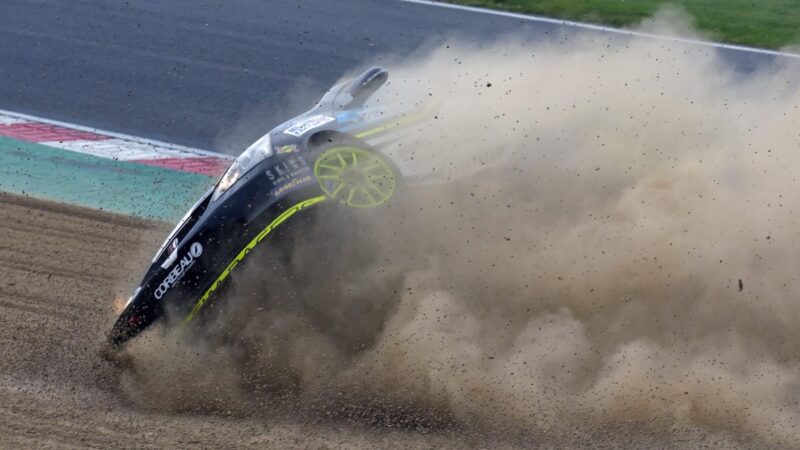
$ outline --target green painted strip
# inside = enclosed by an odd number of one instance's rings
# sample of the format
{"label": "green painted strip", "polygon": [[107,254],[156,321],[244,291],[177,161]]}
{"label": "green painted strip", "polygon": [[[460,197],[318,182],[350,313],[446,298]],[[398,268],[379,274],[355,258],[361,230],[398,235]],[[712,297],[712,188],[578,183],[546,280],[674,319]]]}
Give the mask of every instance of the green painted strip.
{"label": "green painted strip", "polygon": [[182,172],[130,162],[118,161],[26,142],[0,137],[0,191],[40,198],[145,218],[173,222],[179,219],[201,194],[213,184],[214,179],[207,176]]}

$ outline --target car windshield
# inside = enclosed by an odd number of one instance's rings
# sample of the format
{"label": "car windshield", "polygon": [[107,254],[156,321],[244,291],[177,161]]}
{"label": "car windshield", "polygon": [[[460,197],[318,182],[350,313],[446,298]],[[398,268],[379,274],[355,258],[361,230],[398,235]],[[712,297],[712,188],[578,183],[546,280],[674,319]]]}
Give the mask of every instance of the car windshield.
{"label": "car windshield", "polygon": [[212,201],[217,199],[233,185],[237,182],[239,178],[260,162],[269,157],[273,154],[271,143],[270,135],[266,134],[250,146],[238,157],[221,178],[213,195]]}

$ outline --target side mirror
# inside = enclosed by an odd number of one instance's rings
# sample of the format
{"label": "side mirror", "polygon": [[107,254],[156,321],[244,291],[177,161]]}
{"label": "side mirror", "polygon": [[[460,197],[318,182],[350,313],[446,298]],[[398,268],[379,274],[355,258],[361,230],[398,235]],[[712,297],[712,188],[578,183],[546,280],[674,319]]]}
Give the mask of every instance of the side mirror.
{"label": "side mirror", "polygon": [[348,105],[348,108],[355,108],[363,106],[367,99],[375,93],[388,79],[388,71],[381,67],[375,66],[368,69],[352,81],[349,87],[348,92],[353,99]]}

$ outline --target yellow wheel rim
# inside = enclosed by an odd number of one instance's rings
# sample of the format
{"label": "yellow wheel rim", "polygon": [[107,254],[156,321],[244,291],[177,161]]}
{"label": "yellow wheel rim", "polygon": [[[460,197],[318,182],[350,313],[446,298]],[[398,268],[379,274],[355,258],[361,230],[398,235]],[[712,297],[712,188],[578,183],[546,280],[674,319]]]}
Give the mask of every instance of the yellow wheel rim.
{"label": "yellow wheel rim", "polygon": [[322,189],[326,195],[346,205],[353,207],[374,207],[385,203],[391,198],[395,191],[396,183],[395,174],[391,167],[379,156],[372,152],[361,148],[348,146],[332,148],[322,153],[317,159],[314,165],[314,173]]}

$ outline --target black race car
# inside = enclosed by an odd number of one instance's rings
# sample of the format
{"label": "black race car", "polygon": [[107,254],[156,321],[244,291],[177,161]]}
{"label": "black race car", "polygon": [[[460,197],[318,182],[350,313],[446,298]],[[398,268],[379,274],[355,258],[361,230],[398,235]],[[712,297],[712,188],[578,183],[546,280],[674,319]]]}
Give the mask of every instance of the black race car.
{"label": "black race car", "polygon": [[394,195],[400,176],[396,165],[379,150],[401,126],[424,118],[425,114],[417,110],[401,110],[387,106],[365,107],[365,102],[387,81],[388,73],[384,68],[372,67],[355,79],[333,86],[313,109],[275,128],[246,149],[232,164],[214,187],[205,193],[178,224],[159,250],[149,268],[108,335],[108,355],[119,349],[130,339],[166,315],[167,310],[185,324],[196,321],[215,300],[232,272],[247,259],[248,253],[277,235],[276,229],[287,227],[306,211],[323,202],[335,201],[353,208],[366,208],[385,204]]}

